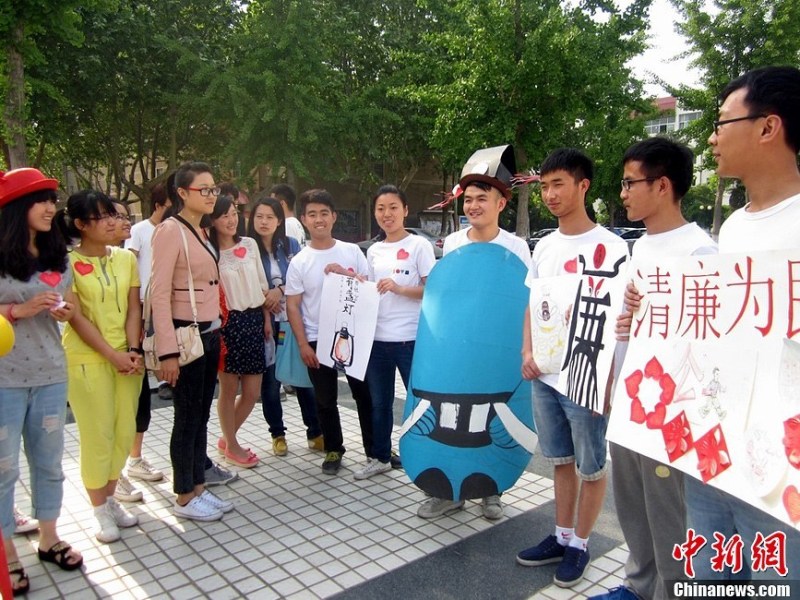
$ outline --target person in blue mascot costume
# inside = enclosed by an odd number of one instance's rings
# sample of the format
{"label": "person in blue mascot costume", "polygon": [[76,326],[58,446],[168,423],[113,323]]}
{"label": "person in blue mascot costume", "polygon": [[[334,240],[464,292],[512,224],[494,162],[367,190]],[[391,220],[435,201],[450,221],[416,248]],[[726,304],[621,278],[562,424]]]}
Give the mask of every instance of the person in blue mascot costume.
{"label": "person in blue mascot costume", "polygon": [[[537,442],[532,412],[531,385],[521,377],[521,334],[529,290],[524,283],[527,267],[518,254],[497,243],[467,243],[446,254],[432,271],[426,282],[400,441],[400,449],[406,473],[418,487],[434,498],[459,502],[464,500],[496,496],[514,485],[528,464]],[[506,146],[476,152],[464,170],[475,168],[486,174],[481,178],[502,190],[497,182],[498,171],[503,170],[507,183],[513,175],[513,169],[503,169],[512,147]]]}

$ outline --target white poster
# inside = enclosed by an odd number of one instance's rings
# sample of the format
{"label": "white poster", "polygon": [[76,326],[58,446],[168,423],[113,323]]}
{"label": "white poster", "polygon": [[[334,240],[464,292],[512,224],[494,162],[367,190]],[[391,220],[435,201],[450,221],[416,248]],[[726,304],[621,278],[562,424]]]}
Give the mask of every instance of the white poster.
{"label": "white poster", "polygon": [[800,520],[800,318],[800,249],[780,252],[676,258],[637,262],[632,270],[633,280],[644,299],[633,319],[630,342],[615,391],[607,438],[724,490],[796,527]]}
{"label": "white poster", "polygon": [[580,276],[573,274],[560,276],[534,279],[531,282],[529,303],[532,347],[533,358],[542,373],[554,374],[561,371],[569,326],[569,319],[580,281]]}
{"label": "white poster", "polygon": [[603,413],[607,386],[616,344],[615,327],[617,315],[621,314],[627,280],[628,245],[623,241],[617,243],[601,243],[580,247],[578,259],[579,284],[575,293],[558,384],[559,391],[576,403],[598,413]]}
{"label": "white poster", "polygon": [[362,282],[355,278],[336,274],[327,274],[323,284],[316,354],[321,364],[335,368],[363,382],[370,355],[376,327],[379,298],[375,282]]}

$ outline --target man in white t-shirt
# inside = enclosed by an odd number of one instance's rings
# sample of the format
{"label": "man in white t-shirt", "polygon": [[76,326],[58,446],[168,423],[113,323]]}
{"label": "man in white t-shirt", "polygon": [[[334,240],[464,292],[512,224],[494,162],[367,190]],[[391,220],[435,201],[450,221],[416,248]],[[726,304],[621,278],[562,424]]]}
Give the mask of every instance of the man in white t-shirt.
{"label": "man in white t-shirt", "polygon": [[295,217],[294,212],[296,197],[295,190],[289,184],[275,184],[270,190],[270,196],[280,202],[285,214],[285,227],[287,236],[295,238],[302,247],[306,245],[306,233],[300,221]]}
{"label": "man in white t-shirt", "polygon": [[[536,545],[517,554],[517,562],[525,566],[538,566],[553,563],[559,563],[553,582],[560,587],[570,587],[581,581],[589,559],[587,545],[589,536],[602,507],[606,486],[606,440],[607,417],[575,403],[556,390],[558,374],[543,374],[533,358],[530,319],[530,310],[526,309],[523,337],[523,378],[532,380],[535,420],[542,454],[554,467],[554,482],[556,513],[555,533]],[[527,284],[534,278],[558,276],[573,272],[580,247],[589,244],[620,242],[620,238],[590,220],[584,206],[593,175],[593,162],[579,150],[563,148],[550,153],[541,166],[541,192],[543,201],[551,213],[558,218],[559,228],[541,240],[534,249]]]}
{"label": "man in white t-shirt", "polygon": [[[171,204],[165,184],[159,183],[151,189],[151,217],[133,225],[131,229],[131,237],[125,241],[125,247],[136,255],[141,284],[140,291],[140,299],[144,302],[144,297],[149,281],[152,263],[151,239],[156,226],[161,222],[164,214]],[[151,465],[142,455],[142,449],[144,434],[149,428],[151,409],[149,380],[147,372],[145,372],[137,410],[136,423],[136,433],[127,463],[127,476],[146,481],[160,481],[163,477],[163,473]],[[136,489],[126,480],[120,477],[119,493],[114,493],[118,500],[137,501],[142,499],[141,491]],[[165,381],[159,385],[158,394],[161,399],[172,399],[172,390]]]}
{"label": "man in white t-shirt", "polygon": [[[734,213],[724,222],[719,235],[719,249],[722,254],[800,248],[800,173],[797,161],[800,148],[800,70],[793,67],[764,67],[747,73],[729,83],[722,92],[719,116],[709,140],[720,177],[739,179],[747,190],[749,203]],[[718,572],[711,569],[711,559],[714,555],[711,542],[716,532],[729,541],[736,534],[741,536],[744,550],[742,557],[753,579],[776,579],[772,569],[753,569],[752,561],[756,558],[750,550],[759,531],[764,537],[781,530],[786,536],[784,556],[788,570],[787,580],[800,579],[800,534],[792,527],[732,495],[688,477],[685,481],[688,525],[709,541],[693,559],[697,579],[730,579],[732,575],[729,566]],[[777,399],[763,396],[758,398],[759,410],[768,411]]]}
{"label": "man in white t-shirt", "polygon": [[[674,596],[671,583],[684,578],[683,565],[672,557],[672,547],[685,541],[686,527],[683,474],[678,470],[611,442],[609,447],[612,464],[612,483],[617,514],[629,551],[625,569],[625,584],[606,594],[595,596],[591,600],[635,600],[639,598],[665,600]],[[690,149],[666,137],[653,137],[632,145],[623,156],[623,176],[620,196],[629,221],[643,221],[647,232],[634,243],[632,261],[669,256],[717,254],[717,244],[694,223],[687,222],[681,211],[681,200],[692,184],[694,157]],[[629,308],[618,320],[617,332],[626,340],[630,329],[632,312]],[[626,345],[621,343],[615,356],[615,380],[621,368]],[[629,283],[629,290],[635,294],[637,290]]]}
{"label": "man in white t-shirt", "polygon": [[[474,153],[462,171],[459,187],[464,195],[463,210],[471,226],[449,234],[444,242],[443,256],[463,246],[473,243],[492,243],[500,245],[517,255],[527,268],[530,264],[530,251],[525,241],[499,227],[499,217],[511,196],[511,179],[516,171],[513,148],[509,145],[480,150]],[[463,508],[465,501],[430,497],[421,504],[416,514],[423,518],[435,518]],[[503,507],[499,495],[493,495],[482,499],[482,512],[485,518],[492,520],[500,519],[503,515]]]}
{"label": "man in white t-shirt", "polygon": [[[329,273],[367,276],[369,268],[365,257],[357,245],[332,238],[332,229],[337,217],[331,193],[321,189],[311,189],[300,196],[300,211],[303,224],[309,229],[310,241],[289,263],[285,288],[287,316],[314,389],[320,426],[324,439],[326,456],[322,465],[323,474],[334,475],[338,473],[345,450],[338,408],[338,370],[319,363],[316,352],[322,289],[325,276]],[[371,398],[367,383],[348,376],[347,380],[357,407],[364,449],[368,459],[372,458],[372,433]]]}

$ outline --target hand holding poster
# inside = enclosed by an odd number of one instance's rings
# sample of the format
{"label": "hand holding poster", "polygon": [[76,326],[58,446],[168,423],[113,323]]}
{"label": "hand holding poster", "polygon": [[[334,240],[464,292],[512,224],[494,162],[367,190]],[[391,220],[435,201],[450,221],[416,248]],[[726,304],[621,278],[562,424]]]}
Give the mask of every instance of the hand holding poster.
{"label": "hand holding poster", "polygon": [[644,299],[632,322],[630,344],[617,386],[606,438],[669,465],[741,499],[796,527],[800,517],[800,381],[800,250],[745,255],[738,254],[664,259],[637,263],[632,279]]}
{"label": "hand holding poster", "polygon": [[321,364],[340,370],[351,376],[363,381],[370,355],[376,327],[379,298],[375,282],[361,281],[353,277],[328,273],[323,284],[316,355]]}

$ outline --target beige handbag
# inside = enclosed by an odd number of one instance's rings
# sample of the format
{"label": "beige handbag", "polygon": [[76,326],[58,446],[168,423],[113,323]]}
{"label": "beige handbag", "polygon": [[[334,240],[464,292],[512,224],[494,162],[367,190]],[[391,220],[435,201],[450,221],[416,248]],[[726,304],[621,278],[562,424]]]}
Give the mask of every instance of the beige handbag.
{"label": "beige handbag", "polygon": [[[193,318],[194,322],[190,325],[176,328],[175,331],[179,352],[178,361],[180,367],[192,362],[204,355],[204,350],[197,320],[197,312],[194,285],[189,260],[188,244],[183,224],[179,228],[182,239],[187,262],[189,292]],[[156,348],[155,335],[152,325],[150,295],[150,284],[145,294],[144,309],[144,319],[145,337],[142,344],[146,368],[155,371],[160,370],[161,366]]]}

